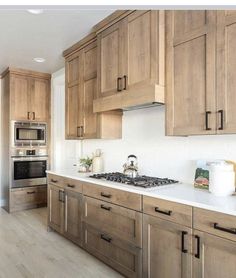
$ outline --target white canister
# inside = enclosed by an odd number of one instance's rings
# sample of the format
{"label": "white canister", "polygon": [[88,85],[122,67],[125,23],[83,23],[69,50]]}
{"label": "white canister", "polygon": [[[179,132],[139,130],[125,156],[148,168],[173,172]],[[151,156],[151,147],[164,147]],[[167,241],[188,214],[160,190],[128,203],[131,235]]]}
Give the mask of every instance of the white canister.
{"label": "white canister", "polygon": [[92,172],[95,173],[102,173],[104,170],[104,165],[102,155],[102,153],[100,149],[97,149],[95,153],[95,156],[93,157],[92,168]]}
{"label": "white canister", "polygon": [[209,180],[209,191],[215,195],[218,196],[227,196],[232,195],[235,191],[235,174],[233,165],[225,162],[226,161],[216,161],[218,162],[214,162],[210,163]]}

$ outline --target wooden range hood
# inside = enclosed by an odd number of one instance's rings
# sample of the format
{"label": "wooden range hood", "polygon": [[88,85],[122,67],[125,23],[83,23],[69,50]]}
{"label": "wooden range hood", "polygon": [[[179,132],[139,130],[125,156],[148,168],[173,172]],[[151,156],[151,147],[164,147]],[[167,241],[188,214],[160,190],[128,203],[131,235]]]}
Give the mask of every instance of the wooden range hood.
{"label": "wooden range hood", "polygon": [[119,109],[126,110],[138,109],[143,107],[147,107],[157,105],[161,105],[165,103],[164,97],[164,93],[165,87],[160,85],[147,85],[143,87],[138,87],[135,89],[128,91],[119,92],[115,95],[108,96],[96,99],[93,102],[93,112],[101,112]]}

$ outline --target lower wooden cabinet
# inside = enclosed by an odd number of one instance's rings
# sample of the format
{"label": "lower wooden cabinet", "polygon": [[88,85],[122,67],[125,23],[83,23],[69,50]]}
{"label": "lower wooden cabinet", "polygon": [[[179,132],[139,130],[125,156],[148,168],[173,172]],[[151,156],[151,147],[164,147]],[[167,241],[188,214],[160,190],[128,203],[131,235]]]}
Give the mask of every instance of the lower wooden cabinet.
{"label": "lower wooden cabinet", "polygon": [[64,202],[65,200],[64,206],[65,204],[64,211],[65,209],[64,224],[64,233],[65,237],[66,237],[74,242],[79,245],[83,244],[82,243],[82,223],[81,219],[82,213],[82,194],[75,192],[67,190],[65,190],[65,195]]}
{"label": "lower wooden cabinet", "polygon": [[193,278],[236,278],[236,242],[216,236],[203,232],[198,231],[194,231],[194,235],[195,243],[194,241],[193,270]]}
{"label": "lower wooden cabinet", "polygon": [[127,277],[141,277],[142,261],[142,249],[136,247],[108,234],[101,231],[88,224],[84,223],[83,227],[84,243],[84,248],[89,252]]}
{"label": "lower wooden cabinet", "polygon": [[62,234],[64,230],[64,189],[58,186],[49,183],[48,186],[48,225],[53,229]]}
{"label": "lower wooden cabinet", "polygon": [[192,231],[190,228],[156,217],[145,215],[143,217],[143,277],[158,278],[191,278],[191,273],[192,258],[191,251]]}

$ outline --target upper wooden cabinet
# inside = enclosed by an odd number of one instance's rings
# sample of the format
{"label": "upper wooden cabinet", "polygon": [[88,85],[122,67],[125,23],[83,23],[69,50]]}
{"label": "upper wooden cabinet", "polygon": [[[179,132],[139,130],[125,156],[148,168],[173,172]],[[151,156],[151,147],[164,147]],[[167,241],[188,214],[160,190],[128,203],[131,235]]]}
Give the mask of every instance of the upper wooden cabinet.
{"label": "upper wooden cabinet", "polygon": [[94,112],[106,111],[115,109],[124,108],[156,102],[164,103],[164,44],[164,11],[147,10],[145,11],[134,11],[116,23],[104,30],[98,31],[98,91],[97,98],[94,102]]}
{"label": "upper wooden cabinet", "polygon": [[48,74],[41,73],[24,70],[14,69],[9,68],[3,74],[3,78],[8,75],[7,82],[9,82],[10,106],[10,120],[18,120],[26,121],[31,120],[47,122],[50,116],[50,75]]}
{"label": "upper wooden cabinet", "polygon": [[105,113],[93,113],[93,101],[97,93],[97,42],[95,36],[89,35],[88,39],[74,51],[66,56],[66,139],[85,139],[102,138],[111,139],[120,138],[121,134],[122,112],[116,111]]}
{"label": "upper wooden cabinet", "polygon": [[234,91],[236,76],[236,56],[234,52],[236,29],[236,11],[194,11],[168,11],[166,18],[166,41],[167,45],[166,64],[166,135],[198,135],[211,134],[236,133],[236,120],[234,114],[234,109],[236,102],[236,95]]}

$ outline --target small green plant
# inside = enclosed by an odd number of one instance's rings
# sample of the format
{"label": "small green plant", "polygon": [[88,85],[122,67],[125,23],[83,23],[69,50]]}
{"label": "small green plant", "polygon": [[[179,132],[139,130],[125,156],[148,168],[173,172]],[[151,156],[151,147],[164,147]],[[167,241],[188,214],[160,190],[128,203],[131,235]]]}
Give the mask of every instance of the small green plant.
{"label": "small green plant", "polygon": [[89,169],[92,164],[92,157],[91,159],[88,155],[86,158],[81,158],[80,161],[80,166],[85,167],[87,169]]}

